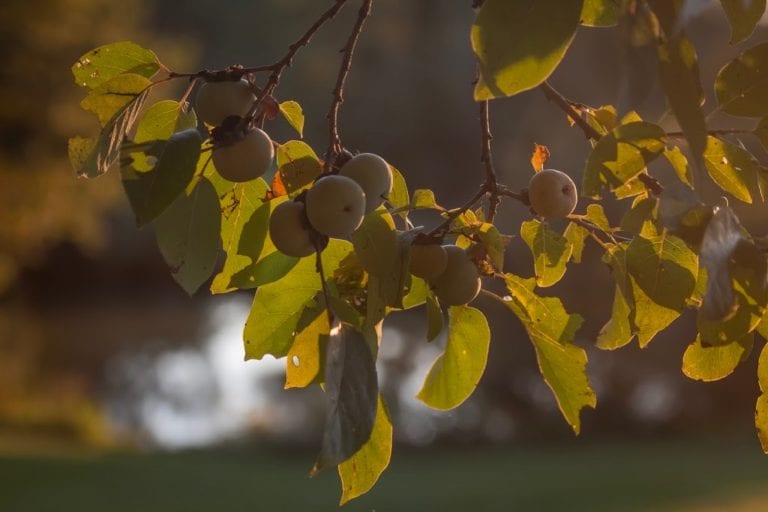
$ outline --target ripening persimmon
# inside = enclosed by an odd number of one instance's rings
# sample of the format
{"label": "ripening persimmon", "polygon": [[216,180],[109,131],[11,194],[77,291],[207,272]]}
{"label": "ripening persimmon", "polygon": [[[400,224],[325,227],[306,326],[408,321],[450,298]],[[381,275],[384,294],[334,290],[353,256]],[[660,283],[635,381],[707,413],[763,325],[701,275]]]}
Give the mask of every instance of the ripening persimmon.
{"label": "ripening persimmon", "polygon": [[447,263],[444,271],[437,277],[430,281],[432,289],[442,305],[450,306],[467,304],[476,298],[481,288],[481,281],[477,267],[472,261],[465,250],[455,245],[444,245],[443,247],[447,255]]}
{"label": "ripening persimmon", "polygon": [[269,226],[269,235],[276,248],[281,252],[289,256],[298,257],[305,257],[315,252],[315,248],[312,242],[310,231],[306,221],[304,204],[296,201],[286,201],[275,207],[270,217]]}
{"label": "ripening persimmon", "polygon": [[324,176],[316,181],[306,194],[306,211],[309,222],[317,231],[327,236],[337,238],[347,238],[361,225],[365,212],[366,198],[362,188],[352,179],[344,176],[336,175]]}
{"label": "ripening persimmon", "polygon": [[575,183],[566,173],[553,169],[545,169],[533,175],[529,181],[528,192],[530,205],[537,214],[545,218],[563,218],[573,212],[578,202],[578,195]]}
{"label": "ripening persimmon", "polygon": [[229,181],[238,182],[250,181],[263,175],[270,167],[274,158],[274,147],[270,138],[264,131],[254,128],[247,131],[241,139],[214,149],[212,156],[213,164],[220,175]]}
{"label": "ripening persimmon", "polygon": [[198,91],[195,100],[195,110],[199,118],[209,125],[220,126],[227,117],[235,115],[243,117],[248,111],[256,98],[249,83],[243,79],[235,81],[214,81],[204,83]]}
{"label": "ripening persimmon", "polygon": [[434,279],[441,275],[446,269],[448,262],[448,256],[444,247],[438,244],[413,244],[410,249],[409,268],[410,273],[417,277],[429,280]]}
{"label": "ripening persimmon", "polygon": [[365,212],[367,213],[377,208],[387,199],[391,191],[393,183],[392,172],[388,163],[381,157],[372,153],[362,153],[353,157],[341,167],[339,174],[353,179],[364,191],[366,198]]}

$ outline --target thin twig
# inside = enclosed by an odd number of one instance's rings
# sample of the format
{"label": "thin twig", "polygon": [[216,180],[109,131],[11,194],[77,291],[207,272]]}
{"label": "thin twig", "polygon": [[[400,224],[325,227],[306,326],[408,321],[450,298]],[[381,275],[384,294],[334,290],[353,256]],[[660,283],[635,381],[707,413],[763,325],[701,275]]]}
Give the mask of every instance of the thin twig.
{"label": "thin twig", "polygon": [[492,156],[491,143],[493,137],[490,128],[490,122],[489,101],[487,100],[481,102],[480,114],[481,122],[482,148],[481,161],[484,165],[485,171],[485,180],[484,187],[489,195],[489,200],[487,220],[492,223],[496,215],[500,199],[499,189]]}
{"label": "thin twig", "polygon": [[461,206],[447,212],[444,221],[424,235],[430,237],[435,237],[446,233],[452,221],[460,215],[471,208],[486,195],[487,191],[486,186],[482,185],[472,198],[471,198]]}
{"label": "thin twig", "polygon": [[350,35],[343,49],[344,55],[339,71],[335,87],[333,91],[333,100],[327,116],[329,123],[329,143],[326,151],[324,165],[324,174],[329,173],[334,157],[340,154],[342,149],[338,127],[338,120],[339,110],[344,100],[343,95],[346,80],[350,70],[352,60],[364,23],[370,14],[373,0],[363,0],[356,22]]}
{"label": "thin twig", "polygon": [[285,68],[290,66],[294,57],[298,51],[309,43],[316,32],[327,22],[333,19],[338,13],[348,0],[336,0],[332,6],[323,13],[298,40],[289,46],[289,50],[283,58],[267,67],[272,71],[263,89],[251,106],[248,112],[244,117],[244,122],[250,122],[253,118],[263,100],[274,91],[280,80],[281,75]]}
{"label": "thin twig", "polygon": [[[740,129],[715,129],[713,130],[708,130],[706,134],[713,136],[737,135],[748,134],[753,133],[752,130]],[[671,138],[684,138],[685,134],[681,131],[666,132],[664,136]]]}

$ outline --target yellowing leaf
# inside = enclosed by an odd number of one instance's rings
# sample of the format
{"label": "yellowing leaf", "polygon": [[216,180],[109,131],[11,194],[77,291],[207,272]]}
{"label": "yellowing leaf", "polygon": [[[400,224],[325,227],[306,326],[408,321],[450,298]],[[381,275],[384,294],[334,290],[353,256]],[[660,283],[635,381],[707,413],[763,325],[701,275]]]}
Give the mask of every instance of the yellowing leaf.
{"label": "yellowing leaf", "polygon": [[756,407],[755,422],[758,435],[763,451],[768,455],[768,345],[764,345],[759,357],[757,374],[759,386],[762,393],[757,400]]}
{"label": "yellowing leaf", "polygon": [[279,103],[279,107],[280,111],[283,116],[299,135],[301,137],[303,137],[303,132],[305,120],[302,107],[298,102],[290,100]]}
{"label": "yellowing leaf", "polygon": [[722,345],[711,346],[703,345],[699,337],[687,348],[683,356],[682,371],[689,378],[706,382],[716,381],[724,378],[731,374],[741,362],[749,356],[754,342],[754,334],[749,334],[741,338]]}
{"label": "yellowing leaf", "polygon": [[535,172],[538,172],[544,169],[544,166],[549,158],[550,152],[547,146],[536,143],[531,158],[531,164]]}
{"label": "yellowing leaf", "polygon": [[549,287],[559,282],[566,272],[566,265],[573,252],[573,245],[565,238],[538,220],[522,222],[520,234],[523,240],[532,252],[537,285],[541,287]]}
{"label": "yellowing leaf", "polygon": [[117,76],[94,89],[80,103],[82,108],[97,115],[102,126],[106,126],[114,116],[132,102],[147,89],[151,82],[143,76],[135,74],[125,74]]}
{"label": "yellowing leaf", "polygon": [[469,397],[477,385],[485,369],[490,341],[490,330],[485,316],[477,309],[467,306],[451,306],[449,310],[448,340],[445,351],[435,361],[431,367],[417,398],[430,407],[440,410],[448,410],[457,407]]}
{"label": "yellowing leaf", "polygon": [[302,141],[293,140],[278,146],[276,153],[277,172],[280,176],[280,181],[289,195],[295,196],[303,189],[311,184],[322,172],[322,164],[312,148]]}
{"label": "yellowing leaf", "polygon": [[615,26],[624,7],[625,0],[584,0],[584,3],[581,15],[581,24],[586,26],[595,27],[606,27]]}
{"label": "yellowing leaf", "polygon": [[338,472],[341,480],[342,494],[339,505],[343,505],[349,501],[362,495],[369,491],[389,464],[391,456],[392,446],[393,428],[386,405],[383,398],[379,396],[375,422],[369,440],[349,459],[341,463],[338,467]]}
{"label": "yellowing leaf", "polygon": [[679,179],[688,186],[692,188],[693,186],[693,179],[690,167],[689,167],[687,159],[678,146],[673,146],[675,147],[665,149],[663,153],[665,157],[672,167]]}
{"label": "yellowing leaf", "polygon": [[633,327],[631,323],[631,317],[633,313],[634,303],[628,279],[627,260],[627,243],[610,247],[603,259],[609,265],[616,284],[613,304],[610,318],[600,331],[596,343],[597,347],[604,350],[615,350],[628,344],[634,336]]}
{"label": "yellowing leaf", "polygon": [[587,356],[585,351],[573,344],[573,339],[583,320],[581,316],[567,313],[558,298],[540,297],[533,293],[535,283],[533,279],[523,279],[512,274],[505,274],[506,286],[511,296],[504,303],[519,319],[525,328],[535,348],[540,372],[548,385],[552,390],[563,415],[576,434],[580,432],[580,410],[588,406],[594,408],[596,404],[596,397],[589,383],[586,373]]}
{"label": "yellowing leaf", "polygon": [[393,184],[392,189],[387,200],[388,204],[394,209],[402,209],[404,210],[398,213],[405,219],[407,216],[407,209],[410,204],[410,198],[406,182],[401,172],[393,166],[389,166],[393,176]]}
{"label": "yellowing leaf", "polygon": [[573,222],[570,221],[563,235],[573,247],[571,258],[574,263],[580,263],[585,245],[586,238],[589,236],[589,231],[585,228]]}
{"label": "yellowing leaf", "polygon": [[318,379],[322,365],[321,361],[322,345],[327,343],[330,330],[329,320],[327,310],[323,308],[306,308],[299,322],[295,338],[286,358],[286,376],[285,389],[307,387]]}
{"label": "yellowing leaf", "polygon": [[475,88],[475,99],[479,101],[514,95],[537,86],[547,79],[563,58],[576,32],[582,8],[582,1],[576,0],[565,2],[558,0],[485,0],[471,29],[472,47],[480,64],[480,79]]}

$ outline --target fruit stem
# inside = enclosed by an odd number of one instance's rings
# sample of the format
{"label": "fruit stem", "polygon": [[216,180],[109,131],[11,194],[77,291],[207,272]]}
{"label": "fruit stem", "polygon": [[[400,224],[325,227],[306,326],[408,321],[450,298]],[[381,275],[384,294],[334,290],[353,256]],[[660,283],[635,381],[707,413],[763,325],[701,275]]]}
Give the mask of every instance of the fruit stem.
{"label": "fruit stem", "polygon": [[350,70],[353,56],[366,19],[370,16],[373,0],[363,0],[353,29],[342,51],[344,55],[333,92],[333,98],[330,109],[326,117],[329,123],[329,143],[324,160],[324,175],[329,173],[333,162],[342,150],[338,126],[338,119],[340,107],[343,102],[343,94],[346,80]]}

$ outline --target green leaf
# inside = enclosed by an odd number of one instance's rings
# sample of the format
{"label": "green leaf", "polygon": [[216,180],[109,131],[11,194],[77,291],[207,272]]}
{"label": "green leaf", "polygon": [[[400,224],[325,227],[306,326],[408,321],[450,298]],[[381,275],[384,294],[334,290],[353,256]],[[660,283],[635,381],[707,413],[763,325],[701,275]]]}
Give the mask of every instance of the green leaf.
{"label": "green leaf", "polygon": [[762,394],[757,399],[756,407],[755,422],[758,435],[763,451],[768,455],[768,345],[764,345],[759,357],[757,373],[759,386]]}
{"label": "green leaf", "polygon": [[[295,331],[302,313],[321,289],[320,277],[316,270],[316,257],[312,255],[299,260],[298,264],[286,275],[278,280],[258,288],[244,330],[245,352],[246,359],[260,359],[268,354],[277,358],[286,356],[293,342]],[[323,267],[327,276],[331,276],[341,261],[352,250],[351,243],[333,238],[322,254]]]}
{"label": "green leaf", "polygon": [[704,96],[701,84],[698,62],[695,47],[683,34],[667,34],[668,39],[657,46],[659,74],[661,82],[670,106],[688,142],[695,161],[698,162],[707,144],[707,128],[701,106]]}
{"label": "green leaf", "polygon": [[392,216],[382,206],[366,215],[360,227],[352,234],[351,238],[356,254],[365,270],[379,279],[379,289],[380,297],[386,306],[402,307],[402,299],[408,274],[407,261],[410,242],[402,238],[407,232],[410,239],[416,234],[408,231],[398,236]]}
{"label": "green leaf", "polygon": [[749,356],[754,342],[754,334],[749,334],[741,338],[722,345],[713,346],[703,345],[699,337],[687,348],[683,356],[682,372],[691,379],[707,382],[720,380],[731,374],[739,364]]}
{"label": "green leaf", "polygon": [[552,389],[562,414],[577,435],[580,430],[580,410],[587,406],[594,408],[596,404],[596,397],[589,383],[586,371],[587,356],[585,351],[573,344],[573,339],[583,320],[579,314],[567,314],[559,298],[539,297],[533,292],[535,285],[534,279],[523,279],[512,274],[504,274],[505,281],[510,297],[503,302],[519,319],[525,328],[534,346],[540,372],[548,386]]}
{"label": "green leaf", "polygon": [[634,235],[639,235],[648,238],[658,235],[659,230],[657,226],[657,213],[659,201],[656,197],[645,197],[639,196],[634,202],[631,208],[624,215],[621,222],[621,230]]}
{"label": "green leaf", "polygon": [[349,501],[366,493],[373,487],[390,462],[392,448],[393,428],[384,399],[379,395],[376,417],[370,439],[349,459],[338,466],[338,472],[341,480],[342,494],[339,505],[343,505]]}
{"label": "green leaf", "polygon": [[305,143],[301,141],[292,140],[278,146],[276,153],[277,170],[287,191],[292,197],[298,194],[302,190],[312,184],[315,179],[322,173],[322,164],[312,148]]}
{"label": "green leaf", "polygon": [[437,299],[433,293],[428,293],[426,301],[426,307],[428,324],[427,333],[427,341],[430,342],[435,340],[442,331],[444,323],[443,314]]}
{"label": "green leaf", "polygon": [[572,247],[571,260],[575,263],[580,263],[581,261],[586,239],[589,235],[589,231],[585,228],[573,222],[570,221],[563,235],[568,242]]}
{"label": "green leaf", "polygon": [[322,347],[327,346],[330,330],[329,318],[325,307],[305,308],[296,330],[297,332],[293,343],[287,354],[286,363],[286,376],[285,389],[306,387],[317,381],[322,367],[321,357],[324,352]]}
{"label": "green leaf", "polygon": [[747,50],[723,67],[719,72],[715,82],[715,90],[720,109],[724,112],[735,116],[752,117],[768,116],[768,43],[762,43]]}
{"label": "green leaf", "polygon": [[393,176],[393,184],[392,189],[387,200],[388,204],[394,209],[401,210],[399,213],[404,220],[407,216],[407,209],[410,204],[410,200],[406,182],[401,172],[390,164],[389,166]]}
{"label": "green leaf", "polygon": [[352,328],[342,325],[340,332],[329,339],[325,365],[325,390],[327,398],[326,419],[321,449],[316,463],[311,473],[313,475],[324,468],[338,465],[351,457],[367,443],[372,434],[377,413],[379,395],[375,361],[363,335]]}
{"label": "green leaf", "polygon": [[720,188],[740,200],[751,204],[753,200],[751,189],[756,191],[758,177],[761,171],[760,166],[749,152],[729,142],[710,136],[704,156],[704,162],[710,176]]}
{"label": "green leaf", "polygon": [[421,305],[425,303],[429,294],[429,286],[424,279],[411,275],[409,280],[410,282],[406,287],[406,292],[402,299],[402,303],[403,309],[410,309]]}
{"label": "green leaf", "polygon": [[600,139],[588,157],[583,179],[582,194],[589,197],[599,198],[602,189],[606,187],[612,190],[619,188],[645,170],[646,166],[658,156],[665,148],[663,140],[665,136],[663,129],[656,125],[640,121],[622,125],[618,127]]}
{"label": "green leaf", "polygon": [[678,146],[675,146],[671,148],[665,148],[664,153],[663,151],[664,156],[670,164],[678,177],[682,182],[692,188],[693,188],[693,177],[687,159]]}
{"label": "green leaf", "polygon": [[172,277],[191,295],[210,277],[213,272],[221,245],[220,235],[221,217],[218,197],[214,188],[207,180],[202,178],[189,194],[182,194],[156,219],[155,234],[160,251],[171,270]]}
{"label": "green leaf", "polygon": [[291,100],[279,103],[279,108],[281,113],[286,120],[294,129],[298,133],[301,138],[303,138],[303,132],[305,121],[303,110],[301,106],[298,102]]}
{"label": "green leaf", "polygon": [[136,99],[150,86],[151,82],[143,76],[135,74],[123,74],[115,77],[94,89],[81,101],[80,106],[85,110],[96,114],[102,127],[106,126],[115,115]]}
{"label": "green leaf", "polygon": [[230,291],[235,288],[242,289],[250,289],[273,282],[283,277],[297,265],[299,258],[288,256],[277,250],[268,234],[269,224],[269,219],[276,206],[289,198],[284,196],[261,204],[256,209],[244,223],[235,254],[249,258],[248,264],[243,258],[237,258],[231,268],[231,276],[228,275],[226,264],[223,271],[222,284],[226,288],[222,291]]}
{"label": "green leaf", "polygon": [[69,140],[68,150],[70,162],[80,177],[94,178],[108,171],[120,158],[122,145],[128,131],[132,129],[145,102],[149,91],[145,89],[143,93],[137,96],[112,118],[102,130],[98,138],[89,138],[75,137]]}
{"label": "green leaf", "polygon": [[[280,198],[268,203],[262,201],[268,189],[266,182],[261,178],[247,182],[234,184],[220,199],[223,222],[221,232],[221,238],[226,257],[223,268],[215,277],[211,286],[211,292],[215,294],[233,291],[239,287],[252,288],[280,278],[298,262],[298,258],[276,256],[281,254],[274,247],[268,237],[269,219],[272,209],[286,199]],[[277,254],[272,258],[283,262],[272,267],[276,272],[271,275],[254,271],[254,267],[271,254]]]}
{"label": "green leaf", "polygon": [[460,405],[470,396],[476,387],[486,367],[490,341],[490,330],[485,316],[477,309],[467,306],[453,306],[448,309],[449,320],[447,344],[445,350],[433,363],[417,397],[429,407],[440,410],[450,410]]}
{"label": "green leaf", "polygon": [[159,141],[142,153],[153,158],[154,166],[146,171],[133,165],[122,167],[122,178],[124,187],[139,226],[144,225],[157,217],[184,191],[194,175],[200,155],[202,139],[197,129],[189,129],[174,134],[166,141]]}
{"label": "green leaf", "polygon": [[730,44],[736,44],[748,38],[753,32],[764,12],[766,7],[766,0],[720,0],[731,27],[731,33]]}
{"label": "green leaf", "polygon": [[581,16],[581,24],[585,26],[594,27],[608,27],[618,25],[618,20],[624,8],[625,0],[584,0]]}
{"label": "green leaf", "polygon": [[129,73],[140,75],[146,78],[150,78],[160,69],[161,65],[154,53],[134,43],[127,41],[123,41],[99,47],[84,54],[72,67],[72,71],[76,85],[94,89],[120,74]]}
{"label": "green leaf", "polygon": [[139,144],[157,140],[167,140],[175,133],[197,127],[197,119],[194,110],[186,103],[182,104],[173,100],[164,100],[156,103],[147,109],[137,127],[133,142]]}
{"label": "green leaf", "polygon": [[547,79],[563,58],[575,35],[580,19],[583,1],[535,0],[520,0],[512,2],[505,0],[485,0],[471,29],[472,46],[480,65],[480,78],[475,88],[474,97],[478,101],[514,95],[537,86]]}
{"label": "green leaf", "polygon": [[544,287],[549,287],[559,282],[566,272],[566,265],[573,252],[573,246],[567,239],[551,229],[545,224],[537,220],[522,222],[520,234],[523,240],[532,252],[537,286]]}
{"label": "green leaf", "polygon": [[664,233],[659,236],[649,238],[635,237],[627,248],[627,268],[632,290],[634,306],[633,322],[641,348],[646,346],[656,334],[665,328],[680,315],[695,288],[698,271],[698,259],[682,240],[671,235]]}
{"label": "green leaf", "polygon": [[616,283],[614,297],[610,319],[600,330],[596,343],[597,347],[604,350],[615,350],[628,344],[634,336],[633,327],[631,323],[631,317],[633,313],[634,304],[629,283],[627,265],[627,244],[613,246],[605,253],[603,260],[609,264]]}

